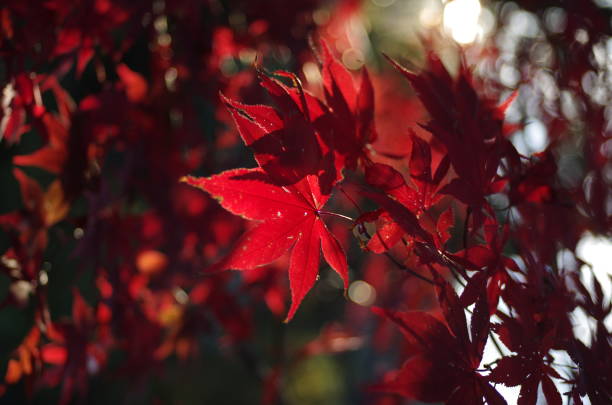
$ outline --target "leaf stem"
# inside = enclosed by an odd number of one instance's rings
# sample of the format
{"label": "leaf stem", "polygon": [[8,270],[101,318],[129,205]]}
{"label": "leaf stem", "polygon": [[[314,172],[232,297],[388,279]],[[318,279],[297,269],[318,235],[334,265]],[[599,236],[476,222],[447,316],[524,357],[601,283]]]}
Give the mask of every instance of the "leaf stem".
{"label": "leaf stem", "polygon": [[400,262],[388,252],[384,252],[384,255],[394,264],[401,270],[406,272],[415,277],[432,285],[436,285],[434,281],[424,276],[409,268]]}
{"label": "leaf stem", "polygon": [[353,205],[357,210],[360,215],[363,213],[359,206],[350,195],[346,192],[342,186],[339,186],[339,189],[343,194]]}
{"label": "leaf stem", "polygon": [[334,212],[322,211],[320,210],[319,209],[318,214],[323,215],[327,215],[336,217],[341,218],[352,222],[356,221],[354,219],[348,216],[341,214],[339,214]]}
{"label": "leaf stem", "polygon": [[[422,275],[407,267],[399,261],[388,252],[384,252],[384,255],[397,267],[401,270],[406,272],[415,277],[432,285],[435,285],[434,281]],[[362,211],[358,205],[348,194],[341,186],[339,189],[356,208],[361,215]],[[369,239],[373,238],[362,224],[357,224],[360,225],[360,231]],[[339,213],[335,215],[340,215]],[[350,220],[354,222],[351,218]],[[348,217],[345,218],[349,219]],[[323,214],[323,212],[320,213]]]}
{"label": "leaf stem", "polygon": [[494,336],[493,332],[490,329],[489,332],[489,336],[491,339],[496,349],[501,357],[505,357],[505,355],[499,343]]}
{"label": "leaf stem", "polygon": [[459,277],[460,275],[457,271],[453,266],[449,265],[448,267],[452,274],[454,278],[461,287],[464,288],[466,287],[466,283]]}
{"label": "leaf stem", "polygon": [[470,217],[472,213],[472,209],[470,205],[467,208],[465,221],[464,224],[463,237],[463,241],[464,249],[468,250],[468,241],[469,227],[469,223]]}
{"label": "leaf stem", "polygon": [[[404,265],[388,252],[384,252],[383,254],[397,267],[401,270],[406,272],[415,277],[432,285],[436,285],[434,281],[420,274]],[[372,237],[367,230],[363,224],[358,224],[362,226],[360,226],[360,232],[364,235],[369,239],[373,238]]]}

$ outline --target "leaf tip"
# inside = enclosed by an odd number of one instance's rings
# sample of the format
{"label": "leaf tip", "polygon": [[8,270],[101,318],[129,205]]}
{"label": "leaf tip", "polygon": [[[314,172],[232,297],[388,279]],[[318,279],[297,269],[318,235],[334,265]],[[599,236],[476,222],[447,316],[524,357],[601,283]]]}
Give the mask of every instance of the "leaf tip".
{"label": "leaf tip", "polygon": [[513,102],[518,97],[519,93],[518,88],[511,93],[511,94],[503,103],[498,106],[499,111],[503,114],[505,114],[508,109]]}
{"label": "leaf tip", "polygon": [[182,176],[179,180],[178,179],[179,183],[184,183],[194,187],[202,188],[201,187],[198,183],[198,180],[202,180],[201,179],[188,175],[184,176]]}
{"label": "leaf tip", "polygon": [[417,76],[417,74],[403,66],[398,62],[394,59],[385,53],[383,53],[383,57],[389,62],[390,62],[393,67],[403,74],[409,78],[413,78]]}

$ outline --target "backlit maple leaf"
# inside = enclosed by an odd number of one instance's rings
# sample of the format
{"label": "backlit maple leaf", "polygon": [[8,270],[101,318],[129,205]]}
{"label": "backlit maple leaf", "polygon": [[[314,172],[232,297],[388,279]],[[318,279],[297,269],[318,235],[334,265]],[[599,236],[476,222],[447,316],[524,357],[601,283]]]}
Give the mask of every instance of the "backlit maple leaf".
{"label": "backlit maple leaf", "polygon": [[400,312],[375,308],[375,313],[387,318],[399,326],[408,343],[410,357],[390,381],[379,385],[378,389],[427,402],[444,401],[448,404],[488,404],[501,405],[507,403],[478,370],[483,354],[489,331],[489,315],[487,309],[486,296],[482,295],[476,304],[472,317],[469,331],[464,311],[455,292],[449,284],[434,273],[438,298],[446,323],[445,324],[426,312]]}
{"label": "backlit maple leaf", "polygon": [[289,270],[292,303],[286,319],[287,322],[293,317],[299,305],[307,293],[313,286],[317,278],[321,250],[326,261],[343,279],[345,290],[348,285],[348,268],[344,251],[339,243],[321,219],[322,210],[330,195],[321,193],[317,176],[308,175],[294,185],[278,186],[261,168],[230,170],[208,178],[185,177],[183,181],[210,193],[227,210],[246,219],[260,222],[256,226],[245,233],[226,257],[214,266],[215,269],[227,269],[246,270],[265,265],[277,259],[292,248]]}

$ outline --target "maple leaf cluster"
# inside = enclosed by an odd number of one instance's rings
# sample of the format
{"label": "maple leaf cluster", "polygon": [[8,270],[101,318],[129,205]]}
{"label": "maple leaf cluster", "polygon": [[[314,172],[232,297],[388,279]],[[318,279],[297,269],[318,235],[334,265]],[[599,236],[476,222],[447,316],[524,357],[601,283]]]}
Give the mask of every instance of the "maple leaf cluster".
{"label": "maple leaf cluster", "polygon": [[[286,321],[292,320],[297,308],[318,277],[320,250],[329,266],[338,273],[347,289],[348,268],[344,251],[322,220],[327,216],[348,219],[368,240],[364,248],[383,254],[400,243],[416,257],[417,266],[428,268],[432,278],[399,266],[435,287],[444,318],[442,322],[426,312],[400,312],[378,309],[374,311],[398,324],[406,337],[410,356],[399,372],[377,388],[427,402],[445,401],[450,404],[506,404],[493,385],[521,386],[519,404],[535,404],[540,384],[548,403],[561,404],[561,397],[551,377],[574,384],[569,394],[578,403],[581,390],[574,376],[564,378],[554,369],[551,349],[571,351],[581,344],[573,334],[569,315],[578,303],[571,298],[571,285],[581,285],[575,274],[571,280],[565,269],[554,270],[537,262],[536,251],[520,245],[518,256],[524,266],[503,252],[513,224],[501,222],[486,196],[504,192],[515,173],[528,170],[532,163],[523,164],[503,125],[504,113],[517,93],[497,107],[492,100],[480,97],[469,69],[462,63],[456,78],[452,77],[433,51],[427,54],[426,67],[419,73],[410,72],[391,60],[417,92],[431,119],[422,127],[430,133],[429,142],[412,133],[408,185],[403,175],[390,165],[376,162],[376,150],[370,147],[377,137],[372,115],[364,112],[374,108],[373,88],[365,68],[358,83],[345,68],[331,56],[328,44],[321,42],[321,71],[324,99],[318,99],[303,89],[298,78],[288,72],[274,72],[278,76],[291,78],[292,88],[269,75],[260,72],[261,82],[278,105],[278,109],[263,105],[246,105],[224,98],[245,144],[253,149],[259,168],[230,170],[208,178],[186,177],[183,181],[212,195],[227,210],[257,223],[241,237],[226,257],[206,271],[229,269],[245,270],[269,264],[290,249],[289,276],[292,302]],[[380,207],[353,220],[341,214],[323,210],[331,194],[345,181],[345,172],[362,170],[364,179],[357,193],[376,202]],[[454,218],[451,206],[444,210],[440,202],[446,194],[465,207],[464,249],[451,253],[446,248]],[[480,370],[485,345],[489,339],[499,339],[513,355],[504,355],[494,363]],[[464,287],[461,297],[441,276],[449,271]],[[589,395],[595,402],[610,395],[606,381]],[[475,303],[469,331],[465,311]],[[376,222],[373,236],[366,229],[367,222]],[[498,309],[502,298],[512,314]],[[597,332],[606,334],[604,324],[598,323]],[[511,163],[501,175],[502,161]],[[439,154],[435,166],[432,161],[433,153]],[[605,305],[601,294],[596,305]],[[490,322],[495,314],[500,323]],[[467,242],[482,239],[470,247]]]}
{"label": "maple leaf cluster", "polygon": [[[347,67],[347,56],[365,44],[354,28],[361,17],[361,1],[345,0],[331,6],[319,1],[179,1],[119,0],[23,2],[10,0],[0,11],[1,98],[0,115],[0,282],[0,328],[6,331],[0,399],[15,402],[92,403],[109,399],[163,403],[183,389],[157,392],[156,382],[190,378],[199,400],[247,396],[252,403],[300,403],[291,396],[291,376],[310,360],[340,353],[355,354],[351,397],[375,405],[426,402],[457,404],[503,404],[511,402],[504,387],[517,387],[517,404],[612,404],[611,303],[605,287],[577,251],[584,235],[612,236],[609,90],[603,94],[592,84],[611,74],[602,61],[610,20],[598,5],[566,5],[566,30],[555,29],[547,2],[517,2],[499,7],[502,15],[542,16],[543,32],[506,51],[500,41],[465,50],[452,47],[454,64],[443,58],[435,34],[421,37],[422,59],[409,69],[399,58],[376,57],[383,68]],[[547,145],[533,154],[519,146],[533,116],[547,129]],[[505,86],[490,68],[511,54],[523,82]],[[227,369],[250,375],[242,381],[222,382]],[[577,315],[587,318],[588,337],[580,334]],[[307,318],[323,323],[299,336]],[[538,52],[545,46],[557,52],[547,63]],[[513,31],[500,22],[500,36]]]}

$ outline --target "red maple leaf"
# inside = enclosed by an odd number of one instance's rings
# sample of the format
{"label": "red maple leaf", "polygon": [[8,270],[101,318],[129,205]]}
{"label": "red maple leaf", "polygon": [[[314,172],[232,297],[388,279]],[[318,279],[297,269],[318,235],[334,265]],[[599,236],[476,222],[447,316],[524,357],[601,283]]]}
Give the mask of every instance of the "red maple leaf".
{"label": "red maple leaf", "polygon": [[494,324],[493,328],[505,345],[518,354],[502,357],[489,377],[491,381],[502,383],[507,386],[513,386],[522,385],[517,404],[522,405],[535,405],[538,397],[538,387],[541,382],[543,392],[548,404],[555,405],[562,405],[562,399],[551,377],[562,378],[552,366],[552,358],[548,353],[554,342],[556,329],[549,330],[544,336],[538,336],[538,332],[534,332],[533,328],[537,326],[530,322],[521,322],[501,314],[503,324]]}
{"label": "red maple leaf", "polygon": [[328,105],[333,112],[334,123],[332,131],[327,131],[323,134],[329,136],[328,142],[336,152],[342,164],[351,169],[355,168],[360,159],[368,160],[366,145],[374,142],[377,136],[374,121],[374,91],[367,69],[363,69],[359,86],[355,82],[351,74],[340,61],[335,58],[329,46],[325,41],[321,41],[321,72],[325,97]]}
{"label": "red maple leaf", "polygon": [[453,168],[458,177],[453,179],[438,192],[442,194],[449,194],[474,209],[476,224],[485,219],[481,208],[486,207],[485,196],[499,191],[505,184],[505,179],[500,179],[496,172],[502,159],[508,155],[516,158],[517,154],[509,140],[505,136],[503,128],[504,112],[515,96],[511,96],[506,102],[497,107],[495,100],[482,97],[478,91],[472,74],[465,64],[461,62],[457,77],[453,78],[433,51],[427,51],[426,68],[416,74],[404,68],[390,58],[389,60],[412,85],[429,114],[431,119],[423,128],[427,129],[434,137],[444,145]]}
{"label": "red maple leaf", "polygon": [[469,280],[461,296],[461,301],[465,307],[475,302],[479,293],[483,290],[487,291],[490,313],[494,314],[498,306],[499,300],[505,285],[510,277],[509,272],[521,273],[520,269],[513,259],[503,255],[503,249],[509,234],[509,228],[507,224],[501,227],[502,233],[498,234],[497,229],[500,227],[495,219],[488,218],[485,223],[490,231],[485,231],[487,245],[475,245],[449,256],[455,261],[467,269],[478,271]]}
{"label": "red maple leaf", "polygon": [[447,404],[483,404],[484,399],[489,404],[506,404],[504,399],[477,370],[482,359],[485,344],[488,338],[489,324],[486,296],[482,295],[476,304],[472,318],[469,332],[464,310],[451,286],[434,273],[437,285],[438,299],[447,324],[445,324],[426,312],[400,312],[376,308],[375,312],[389,319],[399,326],[408,343],[410,357],[390,381],[376,387],[384,391],[391,392],[426,402],[446,401]]}
{"label": "red maple leaf", "polygon": [[502,297],[513,310],[512,317],[497,311],[502,323],[493,325],[492,328],[506,347],[516,354],[503,357],[490,375],[490,380],[510,386],[522,385],[517,405],[535,405],[538,397],[538,387],[541,385],[547,403],[553,405],[561,405],[562,398],[551,378],[562,378],[554,368],[554,359],[550,351],[562,347],[567,347],[573,341],[572,326],[568,315],[574,308],[570,292],[562,279],[548,275],[548,270],[535,261],[528,255],[522,255],[522,259],[526,267],[525,275],[527,282],[523,283],[508,279]]}
{"label": "red maple leaf", "polygon": [[279,183],[292,184],[306,175],[316,173],[318,168],[321,154],[313,128],[300,113],[290,116],[286,114],[279,114],[274,108],[263,105],[246,105],[227,99],[222,95],[221,97],[232,114],[240,134],[245,144],[253,149],[258,164]]}
{"label": "red maple leaf", "polygon": [[[411,214],[398,214],[405,216],[415,216],[417,220],[428,210],[441,199],[442,195],[436,193],[440,183],[448,172],[450,161],[445,156],[432,174],[432,168],[431,149],[429,143],[419,138],[411,130],[412,148],[410,163],[410,178],[414,187],[409,186],[400,172],[388,165],[381,163],[371,163],[365,167],[365,179],[368,184],[379,189],[408,209]],[[394,219],[392,213],[384,209],[369,214],[360,220],[373,219],[378,219],[377,231],[368,244],[368,249],[376,253],[380,253],[394,246],[402,237],[405,233],[404,228]],[[445,234],[452,223],[452,214],[450,218],[443,218],[440,226]],[[436,242],[440,247],[450,236],[440,236]],[[423,238],[429,241],[430,237]],[[409,232],[411,238],[413,233]]]}
{"label": "red maple leaf", "polygon": [[344,251],[339,243],[321,219],[322,210],[330,195],[322,193],[317,176],[309,175],[292,185],[278,186],[262,168],[230,170],[208,178],[185,177],[183,181],[210,193],[227,210],[246,219],[260,222],[256,226],[245,233],[226,257],[214,266],[215,270],[226,269],[246,270],[265,265],[277,259],[292,248],[289,270],[292,303],[287,316],[286,322],[292,318],[304,297],[313,286],[317,278],[321,249],[326,262],[343,278],[345,290],[348,286],[348,268]]}

